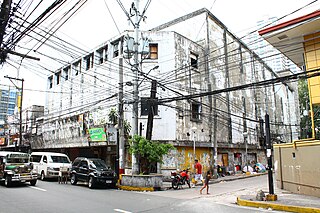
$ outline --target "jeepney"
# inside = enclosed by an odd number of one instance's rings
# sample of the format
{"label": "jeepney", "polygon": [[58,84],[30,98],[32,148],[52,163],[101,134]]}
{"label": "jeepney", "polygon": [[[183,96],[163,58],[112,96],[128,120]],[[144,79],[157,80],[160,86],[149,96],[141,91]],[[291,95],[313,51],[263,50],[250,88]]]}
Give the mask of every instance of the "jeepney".
{"label": "jeepney", "polygon": [[0,152],[0,181],[3,182],[6,187],[10,187],[13,183],[21,183],[30,182],[30,185],[33,186],[36,184],[37,180],[37,175],[33,170],[33,165],[30,161],[30,155],[26,153],[19,152],[1,151]]}

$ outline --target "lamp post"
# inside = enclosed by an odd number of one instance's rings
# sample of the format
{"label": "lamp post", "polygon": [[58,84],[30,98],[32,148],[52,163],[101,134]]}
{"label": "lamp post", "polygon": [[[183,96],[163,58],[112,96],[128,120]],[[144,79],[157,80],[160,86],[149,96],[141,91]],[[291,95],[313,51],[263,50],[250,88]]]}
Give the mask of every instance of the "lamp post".
{"label": "lamp post", "polygon": [[196,133],[195,135],[197,128],[196,127],[192,127],[191,129],[193,134],[193,156],[195,161],[196,157],[196,151],[195,153],[196,150],[195,143],[195,139]]}

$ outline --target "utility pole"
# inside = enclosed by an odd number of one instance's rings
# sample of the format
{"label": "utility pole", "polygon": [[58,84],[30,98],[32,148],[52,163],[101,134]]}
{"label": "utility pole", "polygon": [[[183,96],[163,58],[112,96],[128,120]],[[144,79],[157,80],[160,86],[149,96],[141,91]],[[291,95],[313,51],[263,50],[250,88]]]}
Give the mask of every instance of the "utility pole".
{"label": "utility pole", "polygon": [[[217,175],[217,148],[216,137],[213,137],[213,96],[209,94],[208,98],[209,108],[209,115],[208,120],[209,130],[208,135],[209,133],[209,143],[211,143],[212,149],[212,153],[211,162],[210,162],[213,172],[213,177],[215,178],[219,177]],[[212,91],[212,87],[209,70],[210,68],[209,64],[210,46],[209,24],[209,16],[207,13],[206,18],[206,39],[205,60],[205,73],[207,84],[207,90],[208,92]]]}
{"label": "utility pole", "polygon": [[[141,20],[145,19],[144,15],[147,9],[150,4],[151,0],[148,0],[148,1],[141,15],[139,9],[139,0],[135,0],[132,4],[130,10],[130,14],[125,10],[120,0],[116,0],[121,7],[126,15],[128,19],[134,27],[134,52],[133,50],[134,63],[132,67],[133,75],[133,99],[132,122],[132,131],[133,135],[138,135],[139,133],[138,119],[139,109],[139,89],[138,91],[139,83],[138,85],[139,80],[138,75],[139,71],[139,56],[138,58],[139,52],[138,53],[139,47],[139,27]],[[132,174],[138,174],[139,170],[138,162],[137,161],[136,157],[133,153],[132,156]],[[133,16],[135,16],[135,21],[133,22],[131,18]]]}
{"label": "utility pole", "polygon": [[[139,99],[138,82],[138,76],[139,62],[138,57],[139,37],[139,0],[135,0],[135,3],[133,4],[131,9],[133,9],[135,13],[134,34],[135,34],[134,39],[134,62],[133,71],[134,75],[133,88],[133,97],[134,101],[133,106],[133,135],[138,135],[138,103]],[[138,174],[139,170],[138,163],[135,154],[132,154],[132,174]]]}
{"label": "utility pole", "polygon": [[[19,151],[21,151],[20,148],[21,150],[22,136],[22,109],[23,93],[23,89],[24,79],[15,78],[6,76],[4,76],[4,77],[9,79],[14,85],[18,90],[20,88],[16,86],[12,81],[13,80],[18,80],[22,82],[21,91],[20,104],[19,108],[20,110],[20,114],[19,118],[20,116],[19,129],[19,141],[18,145]],[[17,151],[17,147],[15,147],[15,151]]]}
{"label": "utility pole", "polygon": [[266,112],[265,118],[265,122],[266,138],[267,157],[268,168],[267,166],[268,174],[269,192],[269,193],[267,196],[267,200],[272,201],[278,200],[277,199],[277,195],[274,194],[273,179],[273,175],[272,156],[272,148],[270,136],[270,127],[269,116]]}
{"label": "utility pole", "polygon": [[147,126],[146,135],[146,139],[151,140],[152,136],[153,124],[153,120],[157,104],[156,103],[156,98],[157,86],[157,82],[156,80],[152,80],[151,90],[150,99],[148,100],[150,104],[149,106],[148,117]]}
{"label": "utility pole", "polygon": [[118,147],[117,153],[118,155],[118,169],[119,167],[118,175],[124,174],[124,154],[125,156],[124,147],[124,127],[123,122],[124,118],[123,105],[123,59],[121,56],[119,59],[119,91],[118,102],[119,100],[118,111],[119,115],[118,120],[118,127],[119,135],[117,147]]}
{"label": "utility pole", "polygon": [[10,12],[11,8],[12,0],[4,0],[2,3],[1,7],[0,18],[0,44],[2,47],[3,38],[5,34],[5,30],[10,16]]}

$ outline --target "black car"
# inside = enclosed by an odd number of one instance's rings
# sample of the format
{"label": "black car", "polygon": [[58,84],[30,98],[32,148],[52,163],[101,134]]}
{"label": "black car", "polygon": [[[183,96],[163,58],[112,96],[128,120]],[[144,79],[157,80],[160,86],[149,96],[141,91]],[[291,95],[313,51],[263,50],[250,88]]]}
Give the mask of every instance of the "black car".
{"label": "black car", "polygon": [[99,185],[106,186],[108,186],[114,188],[116,187],[117,177],[116,173],[108,167],[104,161],[102,159],[94,158],[79,157],[74,160],[70,173],[70,177],[71,183],[72,185],[76,185],[78,181],[87,182],[89,186],[89,188],[94,188]]}

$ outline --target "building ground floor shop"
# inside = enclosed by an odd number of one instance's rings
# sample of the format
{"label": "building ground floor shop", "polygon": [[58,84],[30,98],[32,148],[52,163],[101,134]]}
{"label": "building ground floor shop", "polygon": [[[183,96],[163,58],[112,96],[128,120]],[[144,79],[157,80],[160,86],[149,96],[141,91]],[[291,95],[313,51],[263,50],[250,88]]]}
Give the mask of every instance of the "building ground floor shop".
{"label": "building ground floor shop", "polygon": [[[231,147],[220,145],[218,148],[218,152],[216,161],[214,164],[213,157],[213,147],[195,147],[191,146],[175,146],[176,149],[170,151],[170,153],[163,157],[163,164],[151,164],[151,173],[161,173],[165,176],[170,176],[171,171],[189,169],[193,172],[195,158],[199,160],[203,167],[203,172],[214,169],[218,165],[222,168],[222,172],[226,175],[242,172],[243,167],[247,165],[252,166],[256,163],[261,163],[266,166],[267,160],[265,150],[261,148],[251,147],[246,148],[241,146],[239,147]],[[96,157],[105,160],[106,164],[116,171],[118,171],[118,150],[116,144],[111,145],[106,143],[97,143],[89,144],[82,147],[71,147],[49,148],[37,149],[33,148],[29,151],[42,151],[59,152],[67,154],[72,162],[78,156],[86,157]],[[125,150],[124,162],[125,166],[124,170],[126,174],[130,174],[132,165],[132,157],[129,153],[128,149]]]}

